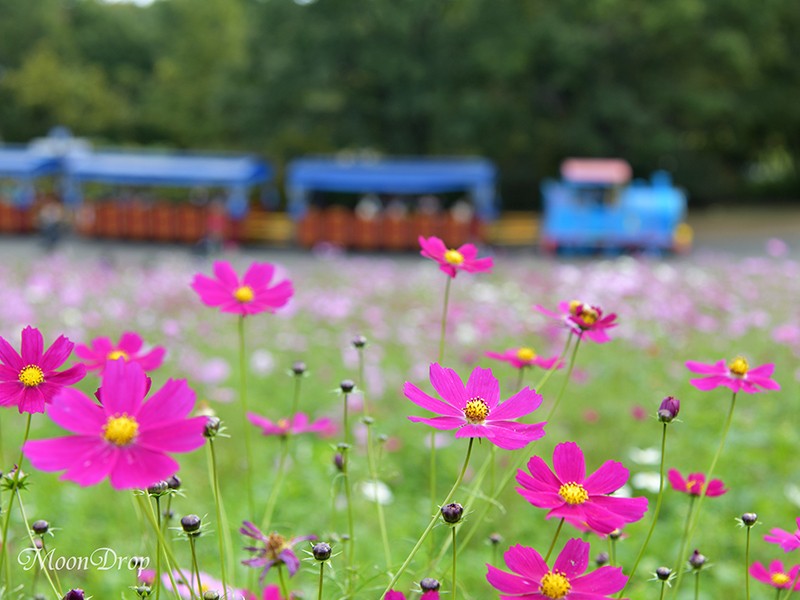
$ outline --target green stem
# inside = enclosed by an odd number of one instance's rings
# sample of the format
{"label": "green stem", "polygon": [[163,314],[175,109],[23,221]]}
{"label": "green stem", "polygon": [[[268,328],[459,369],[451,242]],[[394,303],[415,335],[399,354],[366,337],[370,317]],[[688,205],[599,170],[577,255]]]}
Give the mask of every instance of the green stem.
{"label": "green stem", "polygon": [[660,596],[660,600],[664,600],[666,587],[666,582],[662,580],[662,584]]}
{"label": "green stem", "polygon": [[227,518],[223,519],[223,510],[219,485],[219,481],[216,456],[214,442],[214,438],[209,438],[208,449],[209,470],[214,498],[218,535],[218,543],[220,558],[221,579],[223,590],[223,600],[227,599],[228,588],[227,581],[227,559],[225,549],[225,537],[229,535],[229,528],[227,522]]}
{"label": "green stem", "polygon": [[[52,572],[53,577],[56,584],[56,591],[61,590],[62,587],[58,573],[57,569],[53,569]],[[47,550],[46,545],[44,540],[44,536],[40,536],[40,540],[41,542],[42,548],[41,552],[46,556],[48,551]],[[22,510],[24,511],[24,507]]]}
{"label": "green stem", "polygon": [[750,558],[749,560],[750,550],[751,527],[746,527],[746,540],[745,563],[745,580],[746,596],[746,600],[750,600],[750,585],[749,566]]}
{"label": "green stem", "polygon": [[294,375],[295,382],[292,405],[292,410],[289,417],[294,417],[297,413],[299,406],[299,402],[301,386],[301,381],[304,375]]}
{"label": "green stem", "polygon": [[348,418],[349,420],[348,393],[343,393],[343,425],[344,443],[349,446],[349,436],[350,438]]}
{"label": "green stem", "polygon": [[[723,428],[719,445],[706,475],[706,481],[711,482],[716,465],[723,451],[731,425],[736,402],[737,392],[733,392],[727,417]],[[706,496],[704,489],[699,498],[689,530],[681,550],[681,557],[685,557],[687,546],[691,541],[699,520],[700,510],[704,499]],[[680,568],[675,585],[674,595],[676,595],[681,583],[684,570]]]}
{"label": "green stem", "polygon": [[[162,554],[160,546],[160,538],[157,538],[156,549],[156,558],[155,581],[154,581],[156,588],[156,600],[159,600],[161,588],[161,556]],[[160,508],[160,500],[157,495],[154,499],[156,503],[156,514],[159,530],[162,531],[162,522],[161,518],[162,516]]]}
{"label": "green stem", "polygon": [[[157,539],[160,543],[161,549],[166,562],[167,572],[172,588],[174,595],[177,600],[182,600],[176,582],[174,578],[173,569],[177,572],[182,581],[189,581],[179,567],[171,548],[166,542],[164,535],[159,526],[157,517],[154,513],[153,506],[144,495],[140,494],[135,496],[140,505],[140,509],[146,517],[156,534]],[[193,590],[189,587],[191,598],[195,597]]]}
{"label": "green stem", "polygon": [[558,526],[556,530],[552,541],[544,559],[545,564],[548,560],[554,548],[564,523],[566,519],[561,518]]}
{"label": "green stem", "polygon": [[[429,491],[431,509],[434,513],[436,509],[437,493],[436,484],[437,480],[435,436],[435,430],[432,430],[430,434],[429,484]],[[441,365],[444,359],[444,355],[449,298],[452,278],[447,276],[443,301],[443,307],[441,321],[440,332],[439,349],[437,359],[437,363]],[[430,550],[432,556],[433,550],[433,539]]]}
{"label": "green stem", "polygon": [[363,416],[369,416],[369,407],[366,390],[366,386],[364,372],[364,358],[363,347],[357,348],[358,356],[358,386],[362,393],[362,402]]}
{"label": "green stem", "polygon": [[651,525],[647,535],[631,570],[626,584],[616,597],[621,598],[628,584],[633,580],[634,576],[648,546],[657,523],[662,504],[665,478],[664,474],[665,468],[665,455],[667,431],[667,423],[662,423],[661,457],[660,464],[660,475],[659,488],[656,505],[653,513]]}
{"label": "green stem", "polygon": [[367,424],[367,452],[368,466],[370,473],[370,477],[373,483],[375,494],[375,501],[384,552],[384,556],[387,572],[392,563],[391,550],[383,507],[377,496],[378,472],[373,449],[372,434],[372,424]]}
{"label": "green stem", "polygon": [[518,375],[515,390],[517,391],[521,391],[524,380],[524,374],[527,367],[523,366],[518,369]]}
{"label": "green stem", "polygon": [[689,507],[688,507],[686,519],[679,549],[679,553],[674,562],[674,567],[673,571],[683,572],[682,566],[685,555],[685,547],[686,545],[693,513],[696,508],[695,501],[698,496],[690,495]]}
{"label": "green stem", "polygon": [[264,516],[262,520],[262,531],[267,531],[270,525],[278,497],[285,478],[285,469],[287,462],[289,446],[288,436],[281,437],[281,451],[278,468],[275,481],[270,492]]}
{"label": "green stem", "polygon": [[281,594],[284,599],[290,600],[290,596],[283,571],[283,564],[279,562],[278,566],[278,570],[279,582],[281,590]]}
{"label": "green stem", "polygon": [[354,523],[352,493],[349,472],[349,446],[346,445],[342,450],[343,460],[343,472],[346,501],[347,505],[348,533],[349,537],[348,546],[347,592],[348,597],[351,597],[351,593],[354,573],[355,551]]}
{"label": "green stem", "polygon": [[441,364],[444,358],[444,354],[446,331],[446,327],[450,290],[452,279],[449,275],[447,278],[445,289],[441,322],[439,348],[437,363]]}
{"label": "green stem", "polygon": [[244,323],[244,315],[241,315],[238,320],[239,358],[240,382],[240,397],[242,408],[242,420],[244,429],[244,433],[246,454],[246,483],[247,489],[249,514],[250,518],[254,518],[255,514],[255,502],[252,481],[253,455],[252,450],[251,431],[251,426],[247,418],[248,409],[247,394],[247,372]]}
{"label": "green stem", "polygon": [[[799,570],[787,591],[785,598],[787,600],[794,594],[795,588],[800,580],[800,572]],[[777,590],[780,596],[780,589]]]}
{"label": "green stem", "polygon": [[3,525],[0,555],[0,571],[5,564],[6,574],[6,589],[12,589],[11,580],[10,561],[6,560],[7,556],[7,548],[8,532],[10,521],[10,516],[12,512],[14,500],[18,495],[19,480],[22,469],[22,462],[24,457],[23,450],[25,444],[28,440],[32,418],[32,413],[27,413],[25,430],[14,474],[11,491]]}
{"label": "green stem", "polygon": [[[436,524],[440,516],[439,511],[435,511],[428,525],[397,572],[394,575],[388,586],[380,596],[382,598],[393,588],[395,584],[408,567],[421,546]],[[460,485],[462,481],[468,466],[475,438],[470,438],[468,448],[462,468],[453,486],[443,501],[442,506],[449,503]]]}
{"label": "green stem", "polygon": [[322,596],[324,577],[324,567],[325,563],[320,561],[320,570],[318,586],[318,600],[322,600]]}
{"label": "green stem", "polygon": [[699,600],[699,590],[700,586],[699,583],[700,571],[696,571],[695,574],[695,581],[694,600]]}
{"label": "green stem", "polygon": [[571,332],[566,341],[558,360],[553,365],[544,375],[535,388],[536,391],[541,394],[541,390],[549,380],[552,375],[557,371],[559,366],[562,362],[568,351],[574,336],[575,335]]}
{"label": "green stem", "polygon": [[[192,562],[195,573],[198,592],[198,597],[202,599],[203,591],[200,572],[197,557],[195,545],[196,539],[194,536],[190,536],[189,540],[192,558]],[[223,597],[225,596],[225,592],[223,590]],[[189,587],[191,588],[191,584]]]}
{"label": "green stem", "polygon": [[610,535],[608,536],[609,552],[609,566],[616,566],[616,540]]}
{"label": "green stem", "polygon": [[453,550],[452,555],[452,576],[453,580],[452,595],[452,600],[456,600],[457,590],[457,578],[456,573],[457,559],[456,526],[451,527],[452,533],[452,546]]}
{"label": "green stem", "polygon": [[42,552],[36,546],[32,531],[29,524],[21,494],[19,494],[19,490],[15,488],[14,494],[17,495],[21,513],[30,542],[39,561],[40,570],[44,573],[55,595],[57,600],[60,600],[63,596],[60,590],[60,587],[55,584],[45,564],[42,556]]}

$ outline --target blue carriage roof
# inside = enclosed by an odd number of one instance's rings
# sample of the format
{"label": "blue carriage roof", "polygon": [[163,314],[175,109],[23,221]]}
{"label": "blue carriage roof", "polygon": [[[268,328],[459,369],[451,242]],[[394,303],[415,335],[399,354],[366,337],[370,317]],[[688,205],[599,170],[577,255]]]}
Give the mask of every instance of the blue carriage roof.
{"label": "blue carriage roof", "polygon": [[496,169],[491,161],[480,158],[394,158],[373,160],[328,158],[317,157],[297,159],[289,163],[285,177],[290,200],[289,210],[296,216],[301,216],[305,211],[310,191],[400,194],[423,194],[468,191],[472,196],[479,214],[485,218],[494,218],[497,209],[495,191]]}
{"label": "blue carriage roof", "polygon": [[33,152],[25,148],[0,148],[0,177],[7,177],[17,179],[29,179],[52,174],[58,171],[60,167],[59,162],[56,157]]}
{"label": "blue carriage roof", "polygon": [[66,160],[66,173],[73,181],[92,181],[120,185],[211,186],[229,187],[236,186],[251,186],[270,180],[273,174],[271,167],[265,162],[250,156],[173,155],[169,154],[139,154],[124,152],[96,152],[70,155]]}

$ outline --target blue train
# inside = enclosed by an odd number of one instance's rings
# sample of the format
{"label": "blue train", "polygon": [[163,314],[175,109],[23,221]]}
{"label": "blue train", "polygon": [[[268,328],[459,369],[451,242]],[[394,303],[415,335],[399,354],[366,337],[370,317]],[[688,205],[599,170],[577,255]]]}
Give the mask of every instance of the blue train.
{"label": "blue train", "polygon": [[541,186],[544,208],[540,236],[541,247],[546,251],[571,250],[611,250],[684,251],[691,244],[691,231],[684,221],[687,209],[686,193],[672,184],[671,176],[665,171],[654,172],[649,181],[631,180],[632,170],[627,161],[616,159],[572,159],[564,160],[561,166],[561,181],[545,180]]}

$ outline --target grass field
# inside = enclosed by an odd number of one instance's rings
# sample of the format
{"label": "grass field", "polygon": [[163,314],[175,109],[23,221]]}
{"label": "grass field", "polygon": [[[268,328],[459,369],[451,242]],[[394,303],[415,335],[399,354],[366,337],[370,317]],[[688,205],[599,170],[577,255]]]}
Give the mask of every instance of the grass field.
{"label": "grass field", "polygon": [[[585,451],[588,473],[607,460],[620,460],[633,474],[626,492],[655,502],[661,429],[654,413],[667,394],[681,399],[680,421],[669,426],[665,466],[685,472],[706,471],[717,448],[731,396],[726,389],[702,392],[691,386],[685,360],[712,362],[744,355],[752,366],[773,362],[781,391],[739,396],[730,433],[714,474],[731,490],[719,498],[705,498],[693,543],[714,566],[703,571],[699,598],[743,598],[745,533],[734,520],[745,512],[757,512],[761,523],[753,529],[751,560],[793,559],[760,538],[774,526],[793,531],[800,504],[800,463],[796,460],[800,365],[800,263],[791,258],[764,255],[748,257],[714,255],[654,260],[625,257],[579,261],[549,261],[519,256],[496,256],[493,274],[459,274],[452,284],[444,362],[466,378],[475,364],[494,369],[504,399],[516,392],[516,373],[509,365],[484,357],[485,351],[528,345],[547,357],[561,353],[568,330],[531,309],[535,303],[554,308],[560,300],[585,299],[619,315],[611,344],[581,343],[573,376],[542,440],[520,451],[496,451],[495,485],[522,459],[538,453],[550,465],[554,446],[573,440]],[[388,436],[380,454],[380,478],[391,493],[385,509],[393,564],[386,566],[374,503],[358,491],[369,476],[364,444],[365,428],[354,419],[352,469],[357,568],[355,598],[376,599],[430,519],[428,427],[407,421],[409,415],[431,416],[403,397],[402,384],[409,380],[429,392],[428,369],[437,356],[445,275],[424,258],[283,256],[277,261],[294,284],[295,297],[283,311],[245,318],[249,408],[274,420],[288,416],[295,386],[289,367],[300,359],[309,367],[301,386],[300,407],[305,413],[341,422],[342,398],[336,391],[342,379],[359,379],[358,354],[350,342],[357,333],[367,337],[363,383],[374,419],[373,433]],[[152,375],[155,390],[169,377],[187,379],[202,406],[217,412],[231,437],[218,438],[223,498],[231,525],[236,564],[246,557],[237,529],[243,519],[261,520],[247,511],[236,318],[203,306],[188,286],[195,272],[211,272],[211,263],[165,253],[154,260],[128,262],[90,259],[77,261],[66,256],[34,257],[0,265],[0,334],[18,348],[20,329],[30,323],[43,331],[47,345],[62,333],[77,343],[136,330],[148,343],[167,347],[167,362]],[[86,489],[58,479],[57,474],[32,472],[24,496],[30,520],[47,519],[58,531],[47,543],[57,556],[85,556],[100,548],[112,548],[118,556],[155,555],[153,535],[138,511],[132,492],[112,490],[107,482]],[[489,443],[477,444],[458,501],[467,504],[467,518],[458,535],[474,530],[474,538],[459,549],[459,598],[497,598],[485,579],[487,561],[505,569],[501,553],[514,543],[534,547],[544,556],[558,524],[515,492],[513,482],[494,502],[489,474],[474,488],[476,475],[489,454]],[[303,436],[292,439],[289,466],[270,528],[288,536],[315,534],[341,552],[339,538],[347,529],[341,484],[332,460],[341,432],[331,439]],[[215,514],[205,448],[179,457],[183,491],[170,502],[177,518],[190,512],[202,516],[209,529],[198,540],[200,569],[219,577]],[[660,584],[649,581],[658,565],[673,566],[689,505],[689,496],[668,489],[652,542],[625,597],[658,598]],[[135,574],[127,569],[60,571],[63,588],[80,587],[97,599],[134,598]],[[408,594],[423,576],[440,578],[443,592],[451,589],[449,550],[432,566],[450,532],[443,526],[436,529],[396,588]],[[262,511],[275,481],[281,441],[259,435],[254,427],[254,492]],[[442,498],[456,477],[467,443],[443,431],[437,435],[437,494]],[[2,471],[16,461],[24,420],[13,408],[2,409]],[[650,512],[615,544],[616,564],[628,572],[651,522]],[[25,544],[23,524],[14,512],[9,543],[14,582],[25,584],[23,598],[30,598],[31,574],[17,564],[16,555]],[[305,598],[317,598],[317,567],[311,560],[291,581],[291,589]],[[343,598],[344,554],[333,557],[323,598]],[[557,371],[542,390],[544,402],[531,421],[543,421],[563,384],[565,371]],[[44,415],[34,415],[31,439],[61,435],[61,430]],[[257,591],[253,574],[240,564],[236,569],[236,584]],[[174,534],[177,559],[188,565],[188,544]],[[774,591],[753,580],[752,598],[774,598]],[[589,534],[593,556],[609,549],[609,541]],[[693,578],[685,577],[677,598],[694,598]],[[90,374],[77,387],[92,394],[100,380]],[[556,546],[582,535],[566,525]],[[525,385],[535,386],[545,373],[536,370],[525,374]],[[227,256],[240,272],[249,264],[249,257]],[[493,532],[503,537],[495,549],[488,539]],[[350,413],[361,416],[358,396]],[[38,591],[50,593],[39,576]],[[278,583],[273,570],[266,582]]]}

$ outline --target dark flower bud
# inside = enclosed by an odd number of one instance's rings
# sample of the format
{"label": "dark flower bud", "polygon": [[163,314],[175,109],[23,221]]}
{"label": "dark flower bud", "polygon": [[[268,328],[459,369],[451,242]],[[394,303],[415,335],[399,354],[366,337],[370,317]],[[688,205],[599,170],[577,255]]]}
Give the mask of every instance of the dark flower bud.
{"label": "dark flower bud", "polygon": [[42,535],[46,534],[49,530],[49,523],[45,520],[38,520],[33,523],[31,528],[34,533],[38,535]]}
{"label": "dark flower bud", "polygon": [[361,335],[357,335],[353,338],[352,343],[355,348],[360,349],[366,346],[367,340],[365,336]]}
{"label": "dark flower bud", "polygon": [[325,542],[321,542],[313,545],[312,551],[314,558],[318,561],[325,561],[329,559],[331,555],[331,545]]}
{"label": "dark flower bud", "polygon": [[608,536],[611,540],[615,541],[619,539],[622,535],[622,530],[620,529],[615,529],[609,533]]}
{"label": "dark flower bud", "polygon": [[141,585],[133,588],[134,592],[138,595],[139,598],[149,598],[152,590],[149,586],[145,585]]}
{"label": "dark flower bud", "polygon": [[80,589],[71,589],[63,598],[63,600],[84,600],[85,598],[84,591]]}
{"label": "dark flower bud", "polygon": [[389,438],[387,434],[379,434],[377,438],[378,442],[382,444],[385,444],[388,440]]}
{"label": "dark flower bud", "polygon": [[201,524],[201,520],[199,516],[192,514],[185,516],[181,518],[181,525],[185,533],[192,535],[199,535],[199,532]]}
{"label": "dark flower bud", "polygon": [[345,460],[343,454],[337,452],[334,456],[333,462],[338,471],[343,471],[345,466]]}
{"label": "dark flower bud", "polygon": [[600,552],[595,559],[595,564],[596,562],[597,567],[601,567],[609,563],[610,558],[608,552]]}
{"label": "dark flower bud", "polygon": [[302,375],[306,372],[307,368],[306,364],[302,361],[295,361],[292,366],[291,369],[294,374],[298,376]]}
{"label": "dark flower bud", "polygon": [[130,563],[129,563],[131,568],[135,568],[137,569],[142,567],[144,563],[143,558],[144,557],[135,556],[130,558]]}
{"label": "dark flower bud", "polygon": [[756,523],[758,518],[756,513],[744,513],[741,517],[742,522],[745,526],[750,527],[754,526]]}
{"label": "dark flower bud", "polygon": [[680,409],[680,401],[672,396],[667,396],[661,403],[657,413],[658,420],[663,423],[671,423],[677,416]]}
{"label": "dark flower bud", "polygon": [[156,496],[160,496],[167,492],[169,488],[168,481],[160,481],[153,484],[147,488],[148,494]]}
{"label": "dark flower bud", "polygon": [[179,479],[177,475],[174,475],[168,479],[167,482],[169,489],[174,490],[180,489],[182,481]]}
{"label": "dark flower bud", "polygon": [[343,393],[348,393],[352,392],[355,387],[355,382],[349,379],[341,380],[340,387]]}
{"label": "dark flower bud", "polygon": [[708,559],[696,549],[695,549],[688,562],[693,569],[698,570],[702,568]]}
{"label": "dark flower bud", "polygon": [[374,418],[368,416],[364,416],[361,420],[364,425],[370,426],[374,424]]}
{"label": "dark flower bud", "polygon": [[47,600],[46,597],[42,594],[36,594],[33,596],[33,600]]}
{"label": "dark flower bud", "polygon": [[503,539],[503,537],[498,533],[491,533],[488,538],[490,543],[495,546],[499,544]]}
{"label": "dark flower bud", "polygon": [[438,591],[440,588],[440,584],[438,580],[431,578],[423,578],[420,582],[420,587],[423,592],[432,591]]}
{"label": "dark flower bud", "polygon": [[463,506],[458,503],[451,503],[441,507],[441,514],[445,522],[452,524],[458,523],[461,519],[463,515]]}
{"label": "dark flower bud", "polygon": [[34,547],[38,550],[42,550],[44,547],[44,543],[42,539],[43,538],[34,538],[34,543],[33,541]]}
{"label": "dark flower bud", "polygon": [[214,416],[208,416],[203,435],[207,438],[215,438],[220,429],[221,421],[218,417]]}
{"label": "dark flower bud", "polygon": [[668,581],[672,573],[671,569],[667,567],[659,567],[656,571],[657,578],[661,581]]}
{"label": "dark flower bud", "polygon": [[214,590],[208,590],[203,593],[203,600],[219,600],[220,598],[220,593]]}

